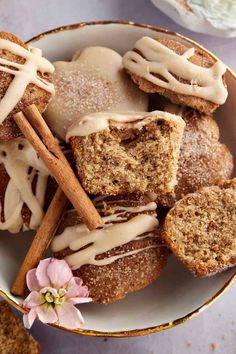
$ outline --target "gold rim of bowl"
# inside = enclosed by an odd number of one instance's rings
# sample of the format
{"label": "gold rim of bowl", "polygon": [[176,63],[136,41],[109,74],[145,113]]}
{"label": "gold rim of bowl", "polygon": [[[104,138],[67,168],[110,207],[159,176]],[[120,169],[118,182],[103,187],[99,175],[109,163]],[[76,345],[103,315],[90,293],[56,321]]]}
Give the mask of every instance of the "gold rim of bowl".
{"label": "gold rim of bowl", "polygon": [[[50,326],[72,333],[89,336],[100,337],[125,337],[140,336],[162,331],[174,327],[191,319],[212,304],[226,292],[236,280],[236,272],[215,295],[202,305],[195,310],[181,318],[156,326],[141,329],[137,329],[125,331],[111,332],[103,332],[83,329],[69,330],[61,326],[55,325],[50,325]],[[178,33],[154,26],[130,21],[94,21],[92,22],[83,22],[76,24],[68,25],[56,28],[40,34],[30,39],[27,43],[33,43],[47,36],[61,32],[82,28],[86,26],[101,25],[120,24],[149,29],[160,33],[164,33],[175,36],[186,41],[205,52],[217,60],[219,60],[219,58],[202,46],[196,42]],[[14,307],[24,314],[25,311],[21,305],[15,302],[0,288],[0,295]],[[236,80],[236,74],[227,65],[227,69],[230,75]]]}

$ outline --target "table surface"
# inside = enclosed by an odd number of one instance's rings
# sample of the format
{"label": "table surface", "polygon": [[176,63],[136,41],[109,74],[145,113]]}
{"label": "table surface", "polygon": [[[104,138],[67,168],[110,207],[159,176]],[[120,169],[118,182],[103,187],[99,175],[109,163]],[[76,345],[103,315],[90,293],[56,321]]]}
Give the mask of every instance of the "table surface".
{"label": "table surface", "polygon": [[[92,338],[73,335],[53,329],[38,323],[33,326],[31,332],[41,344],[43,354],[75,354],[108,353],[117,354],[123,352],[127,353],[146,354],[158,353],[163,354],[194,354],[198,353],[205,354],[211,353],[236,354],[236,308],[235,304],[236,294],[235,284],[224,296],[209,308],[189,322],[163,332],[143,337],[119,339]],[[3,30],[15,33],[20,37],[27,40],[41,32],[63,25],[84,21],[122,19],[152,24],[182,33],[203,44],[217,55],[227,64],[236,70],[235,54],[236,48],[236,39],[221,39],[191,32],[177,25],[156,9],[149,0],[44,0],[0,0],[0,23]]]}

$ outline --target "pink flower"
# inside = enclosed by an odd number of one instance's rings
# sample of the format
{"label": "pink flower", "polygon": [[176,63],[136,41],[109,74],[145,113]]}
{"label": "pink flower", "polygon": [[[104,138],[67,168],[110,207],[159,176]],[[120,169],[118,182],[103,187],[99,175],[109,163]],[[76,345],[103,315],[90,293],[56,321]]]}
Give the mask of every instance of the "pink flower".
{"label": "pink flower", "polygon": [[29,271],[26,278],[28,288],[31,292],[24,302],[22,306],[30,311],[24,315],[23,319],[25,327],[30,329],[37,316],[37,318],[44,323],[57,324],[69,329],[76,329],[81,327],[84,323],[83,317],[78,309],[74,305],[76,304],[89,302],[93,300],[88,297],[89,293],[87,287],[82,285],[82,281],[79,277],[74,277],[70,268],[65,260],[60,260],[53,258],[50,258],[40,261],[38,267]]}

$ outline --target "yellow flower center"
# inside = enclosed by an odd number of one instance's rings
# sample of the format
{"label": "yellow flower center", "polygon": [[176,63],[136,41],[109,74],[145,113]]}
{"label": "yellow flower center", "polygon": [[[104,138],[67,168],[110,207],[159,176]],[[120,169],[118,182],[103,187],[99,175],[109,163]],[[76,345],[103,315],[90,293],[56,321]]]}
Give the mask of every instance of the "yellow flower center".
{"label": "yellow flower center", "polygon": [[67,292],[67,289],[64,287],[57,289],[56,289],[52,287],[46,287],[42,289],[41,289],[40,293],[41,293],[43,301],[44,304],[47,305],[55,307],[57,305],[61,305],[65,302],[66,298],[65,296]]}

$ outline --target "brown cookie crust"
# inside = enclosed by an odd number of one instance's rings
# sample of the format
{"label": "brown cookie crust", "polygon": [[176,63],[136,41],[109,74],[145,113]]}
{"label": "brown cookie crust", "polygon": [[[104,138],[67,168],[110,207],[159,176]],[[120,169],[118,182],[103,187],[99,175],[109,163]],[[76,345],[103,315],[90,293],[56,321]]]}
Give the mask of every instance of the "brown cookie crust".
{"label": "brown cookie crust", "polygon": [[5,301],[1,301],[0,304],[0,354],[40,354],[41,350],[39,343],[28,333],[24,327],[22,322],[18,318],[12,311],[10,307]]}
{"label": "brown cookie crust", "polygon": [[[85,285],[87,285],[91,296],[95,302],[102,303],[111,303],[124,298],[127,294],[141,289],[149,285],[159,277],[162,270],[166,266],[168,252],[165,246],[159,237],[159,230],[155,230],[156,238],[145,238],[138,240],[132,241],[125,245],[115,248],[108,252],[99,255],[96,259],[103,259],[108,257],[153,245],[158,245],[158,248],[150,248],[133,255],[121,258],[110,264],[104,266],[84,265],[80,269],[73,271],[74,275],[82,278]],[[149,198],[139,195],[128,195],[124,196],[106,198],[100,205],[100,212],[102,216],[114,214],[114,206],[120,205],[125,206],[135,206],[150,202]],[[63,219],[56,234],[60,234],[67,226],[71,226],[80,223],[80,218],[73,212],[65,214]],[[55,254],[55,257],[62,258],[66,255],[72,252],[68,249]],[[135,215],[127,213],[129,219]],[[145,212],[145,213],[154,214],[154,211]],[[119,203],[119,199],[124,201]],[[109,200],[110,204],[106,204]]]}
{"label": "brown cookie crust", "polygon": [[[177,93],[168,89],[160,87],[145,79],[127,70],[132,79],[139,87],[143,91],[147,93],[158,93],[168,98],[171,102],[182,105],[191,107],[205,113],[209,114],[214,112],[219,105],[213,102],[198,97]],[[195,49],[195,54],[188,60],[197,65],[202,67],[207,68],[211,67],[217,61],[210,56],[210,55],[203,51],[199,49]],[[174,51],[176,54],[182,55],[188,48],[183,44],[179,42],[172,40],[168,38],[156,38],[157,41]],[[181,78],[177,79],[182,83],[187,83],[189,82]],[[223,76],[223,81],[226,88],[225,76]],[[159,77],[158,74],[154,76]],[[137,51],[135,48],[133,50]]]}
{"label": "brown cookie crust", "polygon": [[[41,113],[45,110],[51,98],[51,94],[48,92],[31,83],[27,87],[25,91],[24,95],[20,101],[14,109],[0,126],[0,141],[7,141],[18,137],[22,135],[22,134],[12,118],[13,115],[29,105],[34,104],[36,105]],[[0,71],[0,101],[4,96],[8,88],[14,77],[12,74]],[[24,64],[25,60],[24,58],[17,56],[6,50],[0,50],[0,57],[14,62],[20,64]],[[27,45],[25,44],[18,38],[12,34],[7,32],[0,32],[0,39],[5,39],[15,43],[27,49],[28,49]],[[52,82],[52,75],[48,73],[37,73],[42,78],[46,79],[48,82]]]}
{"label": "brown cookie crust", "polygon": [[186,125],[183,136],[183,140],[179,160],[179,164],[177,174],[177,184],[173,193],[158,196],[158,204],[167,207],[172,207],[176,201],[180,199],[186,194],[195,192],[201,187],[213,185],[220,179],[229,179],[232,177],[233,167],[233,157],[227,146],[219,142],[219,128],[212,116],[204,114],[189,108],[183,110],[182,118],[185,120]]}

